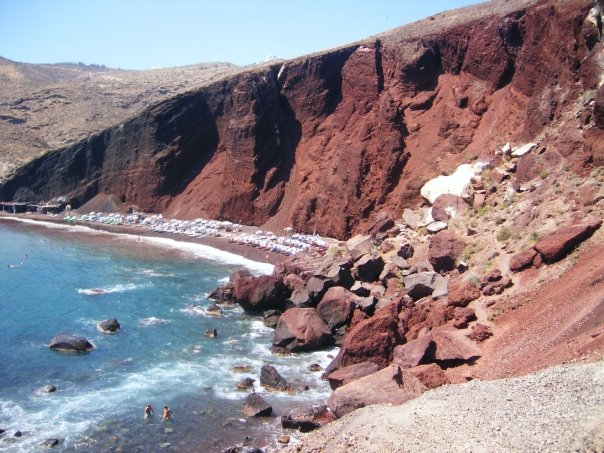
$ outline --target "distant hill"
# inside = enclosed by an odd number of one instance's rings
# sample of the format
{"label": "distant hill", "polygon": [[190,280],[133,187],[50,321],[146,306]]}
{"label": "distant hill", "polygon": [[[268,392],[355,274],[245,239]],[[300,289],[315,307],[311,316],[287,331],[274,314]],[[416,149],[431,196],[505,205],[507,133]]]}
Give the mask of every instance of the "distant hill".
{"label": "distant hill", "polygon": [[227,63],[210,63],[179,67],[139,71],[114,69],[98,65],[87,65],[76,63],[44,64],[28,64],[16,62],[0,57],[0,181],[4,180],[15,169],[50,150],[61,148],[121,122],[127,118],[137,114],[152,104],[241,71],[240,67]]}

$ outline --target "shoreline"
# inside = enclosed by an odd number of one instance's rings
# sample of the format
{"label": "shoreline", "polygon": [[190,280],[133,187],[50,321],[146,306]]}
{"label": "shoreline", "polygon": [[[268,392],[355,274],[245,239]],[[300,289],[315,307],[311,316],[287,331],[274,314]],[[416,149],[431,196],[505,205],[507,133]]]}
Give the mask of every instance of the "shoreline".
{"label": "shoreline", "polygon": [[120,235],[128,235],[152,238],[169,239],[179,242],[201,245],[242,257],[248,260],[263,264],[269,264],[274,266],[286,260],[288,256],[277,253],[230,241],[226,238],[209,236],[201,237],[194,237],[183,234],[155,231],[145,228],[141,225],[117,225],[83,221],[78,220],[71,222],[66,222],[63,217],[38,214],[10,214],[0,212],[0,218],[11,219],[17,221],[27,220],[38,223],[42,226],[43,221],[67,227],[77,226],[108,233]]}

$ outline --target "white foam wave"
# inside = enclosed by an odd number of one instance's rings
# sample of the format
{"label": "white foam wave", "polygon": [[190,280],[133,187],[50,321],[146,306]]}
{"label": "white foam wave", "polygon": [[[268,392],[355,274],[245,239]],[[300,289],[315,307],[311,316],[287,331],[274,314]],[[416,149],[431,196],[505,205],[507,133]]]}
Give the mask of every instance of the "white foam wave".
{"label": "white foam wave", "polygon": [[150,326],[163,325],[167,324],[171,321],[165,319],[154,317],[147,317],[149,318],[144,318],[140,320],[140,325],[146,327]]}
{"label": "white foam wave", "polygon": [[100,287],[94,288],[83,288],[76,290],[81,294],[89,295],[94,296],[121,292],[130,291],[142,287],[142,285],[138,285],[130,283],[126,284],[118,284],[104,288]]}

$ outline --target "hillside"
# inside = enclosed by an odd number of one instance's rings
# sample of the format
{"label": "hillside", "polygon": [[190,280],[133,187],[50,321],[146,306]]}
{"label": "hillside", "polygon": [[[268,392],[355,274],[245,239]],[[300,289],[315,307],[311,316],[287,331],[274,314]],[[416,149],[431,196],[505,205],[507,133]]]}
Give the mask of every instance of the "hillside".
{"label": "hillside", "polygon": [[601,82],[602,64],[601,20],[591,0],[514,1],[489,3],[434,16],[365,41],[315,55],[242,72],[158,103],[132,118],[27,165],[0,187],[0,198],[46,200],[63,195],[77,208],[98,194],[112,194],[128,206],[180,218],[209,217],[274,228],[290,225],[298,230],[343,238],[362,228],[382,209],[398,215],[405,208],[419,203],[418,188],[431,177],[473,159],[487,159],[507,141],[513,145],[533,140],[547,150],[532,171],[540,172],[563,161],[581,171],[602,163],[602,96]]}
{"label": "hillside", "polygon": [[241,71],[239,67],[224,63],[215,63],[142,71],[117,70],[95,65],[88,66],[81,64],[55,64],[41,65],[18,63],[0,57],[0,182],[20,166],[50,151],[70,145],[139,113],[150,105],[191,89]]}

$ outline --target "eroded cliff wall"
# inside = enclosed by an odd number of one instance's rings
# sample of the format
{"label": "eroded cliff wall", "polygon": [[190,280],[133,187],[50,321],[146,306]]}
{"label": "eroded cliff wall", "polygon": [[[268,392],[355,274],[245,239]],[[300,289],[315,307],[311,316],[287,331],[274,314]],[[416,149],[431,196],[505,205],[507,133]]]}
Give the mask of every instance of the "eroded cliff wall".
{"label": "eroded cliff wall", "polygon": [[56,151],[26,166],[0,188],[0,199],[44,199],[66,195],[77,207],[99,194],[116,194],[125,205],[180,218],[209,217],[275,228],[291,225],[298,230],[343,238],[360,229],[381,209],[396,213],[419,202],[419,189],[425,181],[470,159],[487,158],[505,143],[541,140],[542,146],[555,147],[559,155],[587,166],[602,158],[604,96],[602,90],[604,59],[601,12],[592,0],[538,1],[521,0],[490,3],[439,15],[361,43],[242,74],[160,103],[134,118],[68,148]]}

